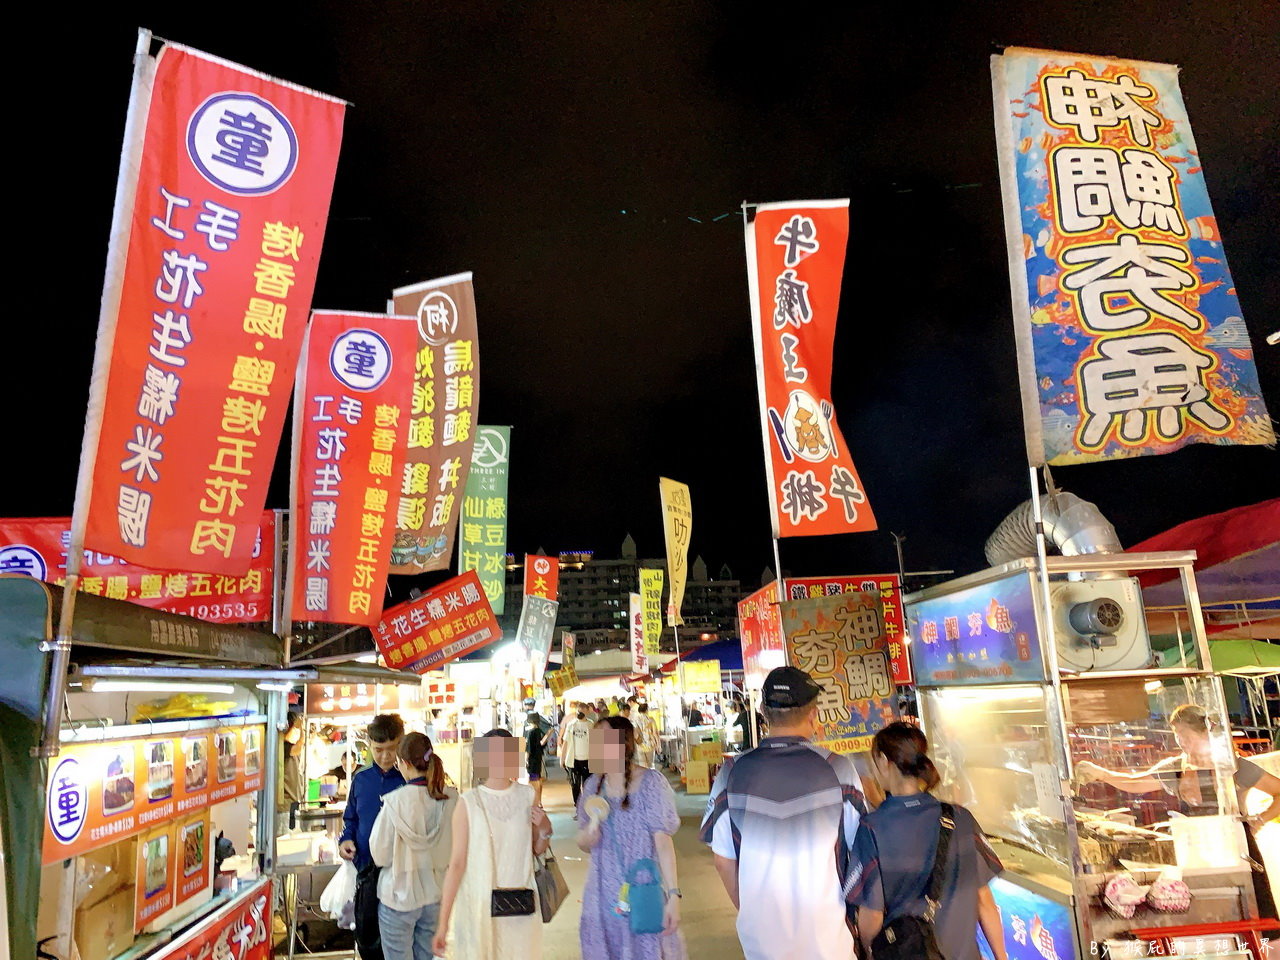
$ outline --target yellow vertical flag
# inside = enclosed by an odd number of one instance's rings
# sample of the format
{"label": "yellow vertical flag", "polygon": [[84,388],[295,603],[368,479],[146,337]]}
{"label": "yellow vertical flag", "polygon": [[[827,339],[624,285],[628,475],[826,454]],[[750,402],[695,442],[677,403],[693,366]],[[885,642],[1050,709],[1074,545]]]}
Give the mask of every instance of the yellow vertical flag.
{"label": "yellow vertical flag", "polygon": [[691,504],[688,485],[665,478],[660,478],[660,489],[670,586],[669,601],[667,613],[668,625],[674,626],[684,623],[680,614],[687,577],[687,558],[691,535]]}
{"label": "yellow vertical flag", "polygon": [[639,573],[640,589],[642,604],[645,654],[652,659],[659,655],[660,641],[663,624],[662,617],[661,600],[664,581],[664,572],[660,569],[641,569]]}

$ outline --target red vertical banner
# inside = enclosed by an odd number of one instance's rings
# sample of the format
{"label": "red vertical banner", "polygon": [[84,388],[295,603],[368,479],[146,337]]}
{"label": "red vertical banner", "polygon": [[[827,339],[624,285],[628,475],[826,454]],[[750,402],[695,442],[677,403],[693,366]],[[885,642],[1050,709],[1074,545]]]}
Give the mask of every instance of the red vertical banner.
{"label": "red vertical banner", "polygon": [[239,575],[248,569],[289,399],[323,241],[343,124],[344,102],[171,43],[140,70],[153,76],[149,97],[141,96],[134,110],[146,110],[139,141],[126,142],[126,158],[138,157],[137,169],[125,162],[115,230],[122,246],[109,266],[85,436],[79,498],[88,505],[84,543],[94,550],[153,568]]}
{"label": "red vertical banner", "polygon": [[558,601],[558,583],[559,567],[558,560],[544,555],[526,555],[524,571],[524,594],[552,601]]}
{"label": "red vertical banner", "polygon": [[290,540],[291,619],[372,626],[380,620],[399,495],[399,481],[406,455],[417,331],[413,318],[319,311],[313,315],[298,383],[294,418],[292,504],[295,522]]}
{"label": "red vertical banner", "polygon": [[848,232],[848,200],[761,204],[745,230],[759,396],[774,536],[817,535],[876,530],[876,522],[847,445],[837,425],[831,394],[833,349]]}

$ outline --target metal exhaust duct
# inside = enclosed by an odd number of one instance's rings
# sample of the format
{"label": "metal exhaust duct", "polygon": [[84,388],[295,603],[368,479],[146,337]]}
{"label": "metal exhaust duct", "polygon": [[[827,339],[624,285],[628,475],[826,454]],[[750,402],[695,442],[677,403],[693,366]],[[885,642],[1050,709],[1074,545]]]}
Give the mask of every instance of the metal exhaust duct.
{"label": "metal exhaust duct", "polygon": [[[1058,492],[1044,497],[1041,504],[1046,542],[1064,556],[1076,556],[1099,553],[1119,553],[1124,551],[1114,528],[1096,505],[1068,492]],[[1000,523],[985,543],[984,550],[987,561],[992,566],[1036,555],[1036,533],[1031,500],[1017,507]]]}

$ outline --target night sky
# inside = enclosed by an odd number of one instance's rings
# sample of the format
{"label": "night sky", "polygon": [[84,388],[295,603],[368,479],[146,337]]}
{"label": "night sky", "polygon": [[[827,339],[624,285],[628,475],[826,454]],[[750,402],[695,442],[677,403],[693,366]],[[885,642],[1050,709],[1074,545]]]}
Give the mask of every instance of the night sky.
{"label": "night sky", "polygon": [[[662,554],[658,475],[684,480],[693,488],[693,550],[753,586],[772,559],[739,203],[850,196],[851,232],[835,357],[835,408],[882,529],[876,533],[783,541],[783,566],[794,575],[875,572],[897,567],[889,531],[904,533],[908,569],[983,567],[982,542],[1002,517],[1028,495],[987,62],[998,45],[1034,46],[1176,63],[1271,413],[1280,413],[1280,352],[1263,341],[1280,323],[1280,152],[1280,7],[1272,0],[1234,2],[854,4],[810,15],[802,3],[672,3],[344,2],[282,5],[117,4],[37,30],[46,65],[61,77],[39,127],[73,162],[48,178],[53,192],[32,226],[35,255],[22,261],[56,297],[58,342],[52,354],[43,309],[19,321],[18,343],[54,361],[48,380],[25,387],[50,396],[44,407],[11,407],[13,447],[46,451],[40,473],[11,472],[2,510],[12,516],[70,513],[136,27],[351,101],[314,306],[379,311],[393,286],[474,270],[482,369],[480,422],[513,425],[509,550],[591,549],[611,557],[628,531],[645,557]],[[1260,448],[1198,446],[1171,455],[1055,470],[1058,485],[1099,503],[1128,545],[1187,519],[1280,494],[1280,454]],[[288,441],[283,443],[268,507],[287,507]]]}

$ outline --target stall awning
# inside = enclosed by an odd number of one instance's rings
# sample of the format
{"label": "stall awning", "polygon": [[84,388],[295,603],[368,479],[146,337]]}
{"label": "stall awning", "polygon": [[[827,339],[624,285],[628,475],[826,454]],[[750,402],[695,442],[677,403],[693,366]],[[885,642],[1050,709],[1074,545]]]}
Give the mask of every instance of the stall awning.
{"label": "stall awning", "polygon": [[[216,661],[225,665],[276,667],[282,664],[283,650],[281,639],[272,634],[246,627],[211,623],[82,592],[76,599],[72,633],[72,644],[152,657],[199,661]],[[43,602],[47,608],[47,636],[34,639],[38,642],[56,636],[61,612],[63,588],[19,575],[2,575],[0,579],[0,617],[4,617],[11,608],[28,608],[34,603]]]}

